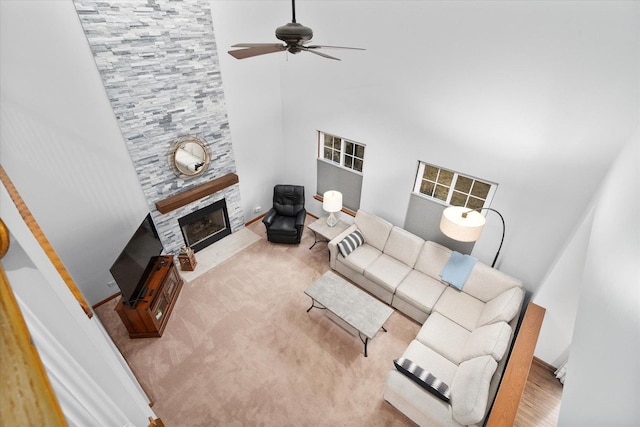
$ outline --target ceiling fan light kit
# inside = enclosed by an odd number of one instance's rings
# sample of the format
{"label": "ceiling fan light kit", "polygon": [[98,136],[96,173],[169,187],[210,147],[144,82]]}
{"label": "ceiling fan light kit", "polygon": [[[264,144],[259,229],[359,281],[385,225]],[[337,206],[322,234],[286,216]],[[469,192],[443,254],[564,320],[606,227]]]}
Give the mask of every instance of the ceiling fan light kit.
{"label": "ceiling fan light kit", "polygon": [[312,29],[296,22],[295,13],[295,0],[292,0],[292,22],[286,24],[277,28],[275,32],[276,37],[286,44],[270,43],[242,43],[233,45],[232,47],[241,49],[227,51],[228,53],[238,59],[243,59],[255,56],[284,51],[296,54],[302,51],[310,52],[329,59],[340,60],[340,59],[317,51],[321,48],[338,49],[365,50],[361,48],[319,45],[305,45],[313,38],[313,33]]}

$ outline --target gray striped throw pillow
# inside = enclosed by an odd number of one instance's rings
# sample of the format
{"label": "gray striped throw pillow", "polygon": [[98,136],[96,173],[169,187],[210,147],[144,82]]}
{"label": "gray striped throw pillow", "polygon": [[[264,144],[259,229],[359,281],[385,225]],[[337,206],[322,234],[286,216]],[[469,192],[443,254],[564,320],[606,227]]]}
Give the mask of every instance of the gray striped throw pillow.
{"label": "gray striped throw pillow", "polygon": [[445,401],[449,403],[450,397],[450,391],[449,386],[430,373],[419,366],[410,360],[405,358],[400,358],[393,361],[398,370],[426,390]]}
{"label": "gray striped throw pillow", "polygon": [[359,230],[355,230],[344,238],[341,242],[337,245],[341,254],[346,257],[358,247],[364,243],[364,238]]}

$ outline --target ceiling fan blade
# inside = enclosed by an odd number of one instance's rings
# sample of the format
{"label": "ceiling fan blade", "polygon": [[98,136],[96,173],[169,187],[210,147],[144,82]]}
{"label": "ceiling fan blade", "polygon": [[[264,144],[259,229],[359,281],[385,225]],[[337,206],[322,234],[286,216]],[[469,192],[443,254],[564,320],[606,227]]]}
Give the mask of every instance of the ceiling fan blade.
{"label": "ceiling fan blade", "polygon": [[363,48],[351,47],[336,46],[322,45],[308,45],[310,46],[305,46],[306,48],[311,49],[325,48],[340,49],[360,50],[367,50]]}
{"label": "ceiling fan blade", "polygon": [[262,47],[271,46],[275,47],[278,46],[282,46],[282,44],[278,43],[238,43],[240,44],[235,44],[230,47],[241,47],[245,48],[254,47]]}
{"label": "ceiling fan blade", "polygon": [[249,47],[241,49],[228,51],[228,53],[237,59],[243,59],[260,55],[278,52],[286,50],[286,46],[278,44],[270,44],[266,45]]}
{"label": "ceiling fan blade", "polygon": [[330,59],[341,61],[340,59],[323,53],[310,49],[304,46],[299,46],[298,48],[303,51],[305,51]]}

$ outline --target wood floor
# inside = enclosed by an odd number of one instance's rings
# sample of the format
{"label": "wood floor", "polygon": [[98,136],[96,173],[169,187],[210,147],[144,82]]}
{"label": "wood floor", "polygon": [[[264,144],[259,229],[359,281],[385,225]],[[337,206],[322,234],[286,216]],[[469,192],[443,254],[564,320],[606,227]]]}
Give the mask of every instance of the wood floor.
{"label": "wood floor", "polygon": [[525,388],[518,410],[514,424],[517,427],[555,427],[557,424],[562,394],[562,385],[559,380],[555,378],[554,369],[538,359],[534,357]]}

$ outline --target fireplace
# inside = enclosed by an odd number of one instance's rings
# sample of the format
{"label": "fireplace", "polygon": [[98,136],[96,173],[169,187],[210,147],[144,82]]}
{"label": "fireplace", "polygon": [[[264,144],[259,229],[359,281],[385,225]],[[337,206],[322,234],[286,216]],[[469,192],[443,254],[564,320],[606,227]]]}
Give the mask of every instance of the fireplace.
{"label": "fireplace", "polygon": [[190,247],[196,252],[231,234],[228,213],[225,198],[198,210],[178,219],[186,246]]}

